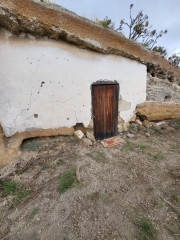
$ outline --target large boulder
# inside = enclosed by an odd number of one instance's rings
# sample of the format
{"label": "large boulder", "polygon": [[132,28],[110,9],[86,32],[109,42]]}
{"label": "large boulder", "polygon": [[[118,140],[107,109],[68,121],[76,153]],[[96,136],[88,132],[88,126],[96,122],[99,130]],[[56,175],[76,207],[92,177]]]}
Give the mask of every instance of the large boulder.
{"label": "large boulder", "polygon": [[172,103],[154,102],[144,102],[144,103],[137,105],[136,110],[137,115],[139,116],[141,120],[145,120],[146,119],[150,121],[160,121],[168,119],[173,119],[180,118],[180,104],[178,103]]}

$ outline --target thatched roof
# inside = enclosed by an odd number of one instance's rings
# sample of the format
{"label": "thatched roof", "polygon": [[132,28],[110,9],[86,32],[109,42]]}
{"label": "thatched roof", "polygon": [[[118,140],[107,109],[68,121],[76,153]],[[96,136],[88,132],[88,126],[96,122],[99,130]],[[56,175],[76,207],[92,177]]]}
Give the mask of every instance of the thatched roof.
{"label": "thatched roof", "polygon": [[168,78],[170,81],[173,80],[180,82],[180,70],[170,64],[167,60],[143,47],[139,44],[131,40],[127,39],[121,34],[109,29],[104,28],[91,21],[81,17],[59,6],[52,4],[41,4],[31,0],[0,0],[0,28],[4,28],[19,36],[20,33],[28,33],[40,38],[45,36],[51,39],[59,40],[60,39],[79,46],[80,47],[89,49],[106,54],[114,54],[123,56],[140,62],[147,65],[148,69],[153,69],[156,73]]}

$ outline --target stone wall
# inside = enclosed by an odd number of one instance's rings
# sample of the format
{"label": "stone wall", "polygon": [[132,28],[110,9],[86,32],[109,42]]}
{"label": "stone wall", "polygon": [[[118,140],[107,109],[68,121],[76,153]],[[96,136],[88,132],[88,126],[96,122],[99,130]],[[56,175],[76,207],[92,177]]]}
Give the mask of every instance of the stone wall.
{"label": "stone wall", "polygon": [[161,79],[156,77],[152,77],[148,72],[147,77],[147,95],[146,100],[149,101],[165,102],[169,102],[180,103],[180,86],[171,82],[170,83],[168,79]]}

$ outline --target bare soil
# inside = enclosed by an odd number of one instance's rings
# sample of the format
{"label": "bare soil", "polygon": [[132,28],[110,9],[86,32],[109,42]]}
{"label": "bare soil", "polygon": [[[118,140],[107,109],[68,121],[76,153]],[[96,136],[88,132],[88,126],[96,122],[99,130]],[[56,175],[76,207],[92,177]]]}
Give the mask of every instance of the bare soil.
{"label": "bare soil", "polygon": [[[170,127],[155,127],[148,129],[131,123],[130,132],[136,136],[127,139],[127,133],[121,134],[126,143],[109,148],[104,148],[101,143],[97,141],[92,146],[88,147],[73,137],[61,136],[26,140],[22,146],[23,155],[21,161],[0,170],[1,178],[0,201],[0,239],[15,240],[81,240],[94,240],[98,239],[111,240],[129,240],[142,239],[175,240],[180,238],[180,157],[179,120],[167,122]],[[68,171],[75,172],[77,181],[62,194],[58,193],[61,185],[61,177]],[[8,193],[4,191],[3,184],[9,181],[17,184],[21,190]],[[18,191],[26,193],[20,197]],[[146,132],[150,132],[150,137],[145,136]],[[143,225],[141,219],[148,224]]]}

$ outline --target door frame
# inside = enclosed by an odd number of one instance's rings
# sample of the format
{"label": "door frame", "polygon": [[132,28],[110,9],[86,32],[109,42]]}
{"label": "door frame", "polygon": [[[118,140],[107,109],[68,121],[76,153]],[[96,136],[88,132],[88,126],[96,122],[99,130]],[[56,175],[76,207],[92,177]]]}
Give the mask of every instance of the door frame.
{"label": "door frame", "polygon": [[93,89],[92,91],[93,86],[98,86],[103,85],[101,86],[106,85],[104,86],[109,85],[118,85],[118,91],[117,106],[117,118],[115,123],[116,127],[115,125],[116,131],[116,136],[118,133],[118,110],[119,94],[119,83],[116,81],[98,81],[91,84],[91,103],[92,109],[91,114],[91,118],[93,118],[93,133],[95,130],[95,123],[94,116],[93,101]]}

